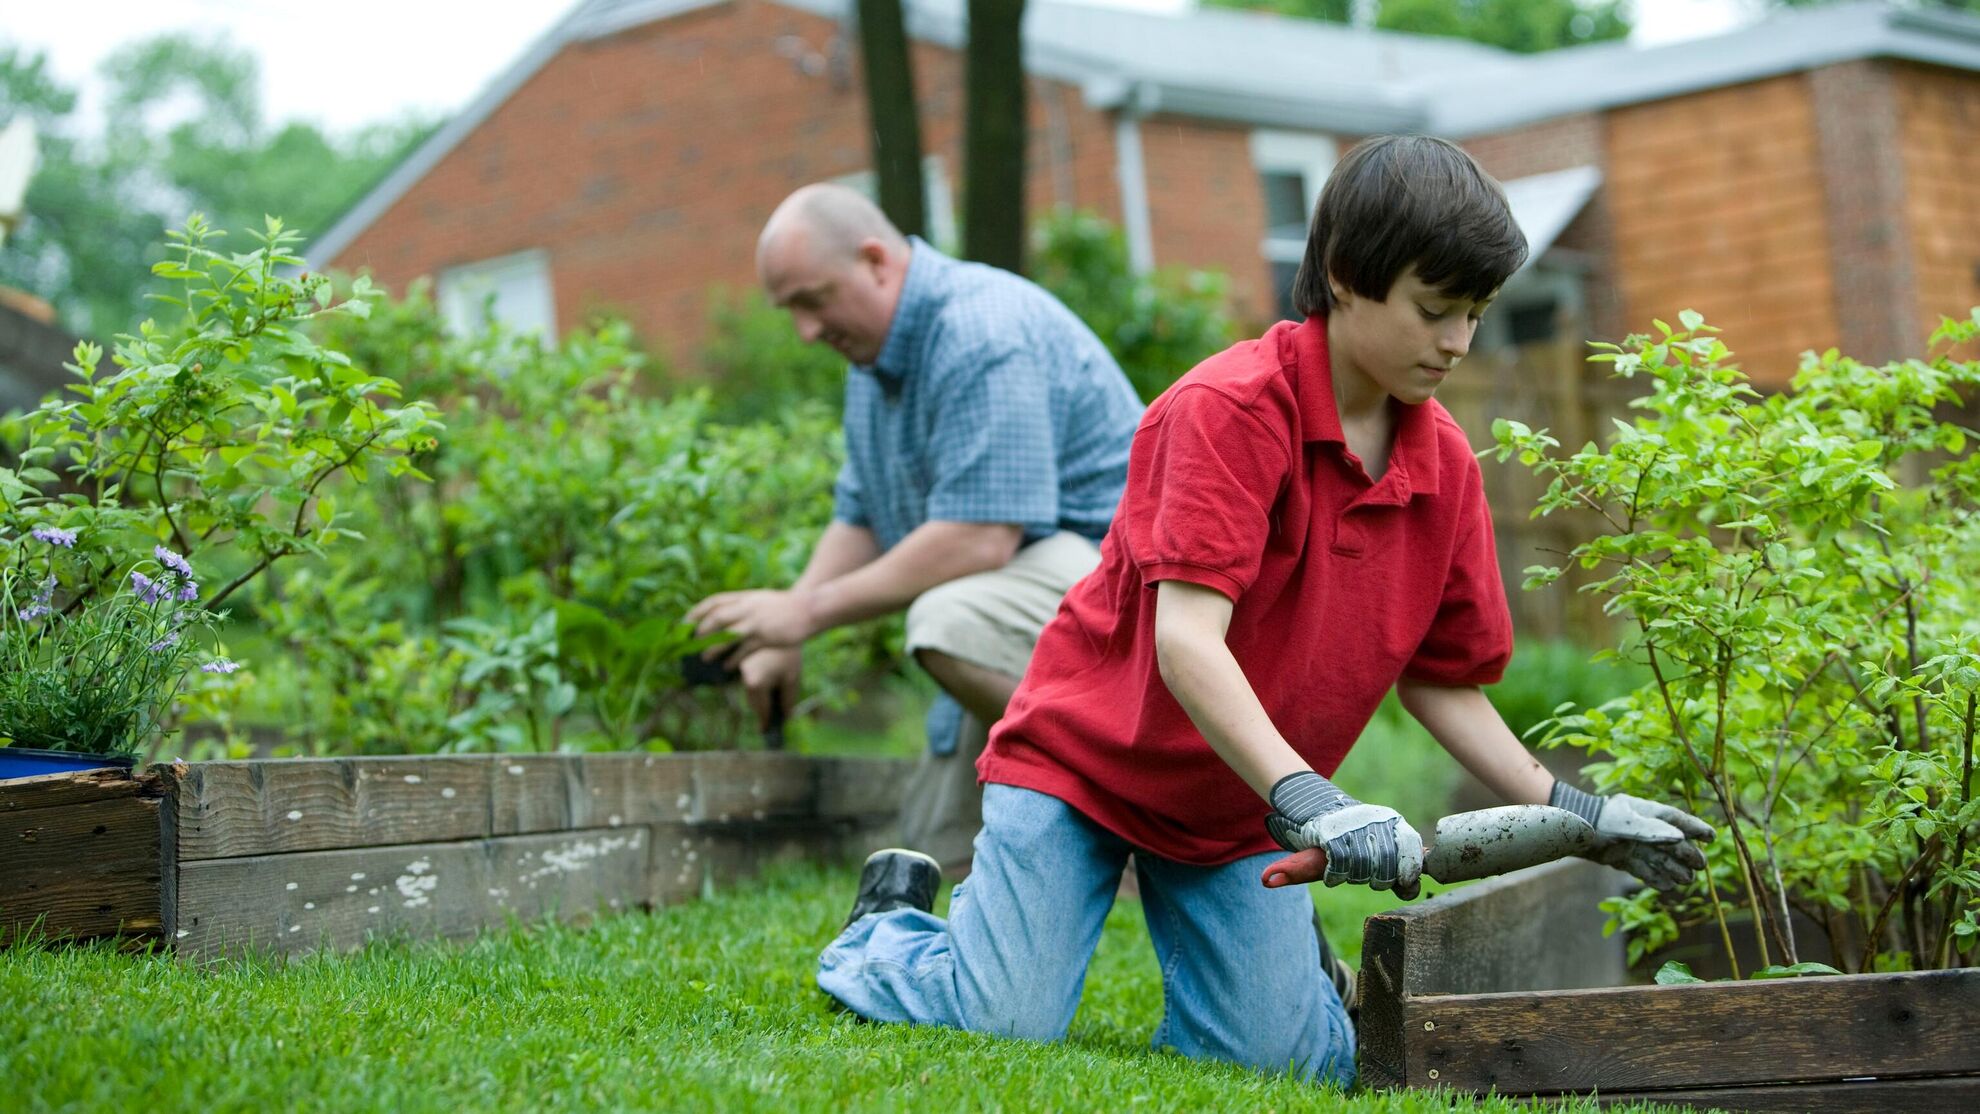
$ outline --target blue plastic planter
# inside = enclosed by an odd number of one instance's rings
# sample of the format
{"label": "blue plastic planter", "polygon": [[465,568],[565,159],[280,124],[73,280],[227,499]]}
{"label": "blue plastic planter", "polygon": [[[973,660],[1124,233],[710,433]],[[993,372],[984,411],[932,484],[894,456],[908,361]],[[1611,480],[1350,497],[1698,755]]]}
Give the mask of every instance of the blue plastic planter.
{"label": "blue plastic planter", "polygon": [[0,747],[0,781],[59,773],[110,767],[129,769],[134,765],[134,758],[128,757],[9,747]]}

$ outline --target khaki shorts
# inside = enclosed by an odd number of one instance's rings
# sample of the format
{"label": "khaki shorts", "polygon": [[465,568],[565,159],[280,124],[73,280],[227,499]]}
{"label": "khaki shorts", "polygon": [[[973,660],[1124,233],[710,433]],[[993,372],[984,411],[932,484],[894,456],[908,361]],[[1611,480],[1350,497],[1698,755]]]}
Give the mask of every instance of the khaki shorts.
{"label": "khaki shorts", "polygon": [[[1039,635],[1070,587],[1099,565],[1099,549],[1093,541],[1072,532],[1061,532],[1024,547],[1002,568],[957,579],[928,590],[911,605],[906,616],[907,652],[930,649],[1015,678],[1022,678]],[[901,844],[930,854],[947,867],[967,863],[981,820],[981,792],[974,765],[987,743],[988,725],[965,713],[956,751],[948,755],[924,754],[907,787],[901,818]]]}

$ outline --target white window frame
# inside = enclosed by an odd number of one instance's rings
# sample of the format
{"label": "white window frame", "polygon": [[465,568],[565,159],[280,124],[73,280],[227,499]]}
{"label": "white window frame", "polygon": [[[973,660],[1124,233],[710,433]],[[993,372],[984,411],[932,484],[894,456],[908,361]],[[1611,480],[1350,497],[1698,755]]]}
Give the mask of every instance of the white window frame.
{"label": "white window frame", "polygon": [[533,249],[444,269],[438,279],[439,305],[445,321],[455,335],[465,335],[481,329],[483,305],[490,293],[496,296],[493,312],[496,321],[520,335],[537,335],[548,345],[557,341],[556,306],[548,251]]}
{"label": "white window frame", "polygon": [[[1267,174],[1300,174],[1304,188],[1304,211],[1309,222],[1323,185],[1338,160],[1338,147],[1333,139],[1318,134],[1258,129],[1250,134],[1249,145],[1253,165],[1261,180]],[[1304,256],[1305,232],[1296,239],[1288,237],[1273,237],[1268,229],[1261,241],[1261,252],[1268,261],[1298,263]]]}
{"label": "white window frame", "polygon": [[[926,239],[939,250],[953,254],[959,246],[959,231],[952,190],[943,159],[938,155],[926,155],[922,161],[922,175],[927,224]],[[854,189],[878,204],[877,176],[871,168],[832,179],[834,183]]]}

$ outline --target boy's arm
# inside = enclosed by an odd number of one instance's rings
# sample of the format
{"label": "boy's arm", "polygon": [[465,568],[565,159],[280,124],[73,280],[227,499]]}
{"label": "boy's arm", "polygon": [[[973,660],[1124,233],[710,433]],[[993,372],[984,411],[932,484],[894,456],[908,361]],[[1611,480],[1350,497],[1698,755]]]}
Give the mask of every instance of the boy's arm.
{"label": "boy's arm", "polygon": [[1156,652],[1160,676],[1212,748],[1261,798],[1269,800],[1273,786],[1289,775],[1310,769],[1273,725],[1225,641],[1233,610],[1233,601],[1213,589],[1181,580],[1158,583],[1155,622]]}
{"label": "boy's arm", "polygon": [[1215,589],[1184,581],[1165,580],[1157,584],[1155,638],[1158,666],[1162,679],[1214,751],[1275,810],[1267,819],[1268,832],[1287,850],[1325,849],[1327,885],[1351,882],[1392,890],[1406,899],[1415,897],[1422,861],[1421,837],[1391,808],[1360,803],[1310,768],[1277,731],[1226,643],[1233,602]]}
{"label": "boy's arm", "polygon": [[1628,872],[1658,889],[1673,890],[1689,882],[1694,872],[1706,866],[1704,856],[1691,841],[1708,842],[1716,835],[1709,825],[1681,809],[1627,795],[1596,796],[1553,778],[1513,735],[1487,697],[1477,686],[1440,686],[1405,678],[1396,684],[1400,702],[1467,770],[1509,802],[1549,804],[1581,814],[1607,841],[1586,857]]}

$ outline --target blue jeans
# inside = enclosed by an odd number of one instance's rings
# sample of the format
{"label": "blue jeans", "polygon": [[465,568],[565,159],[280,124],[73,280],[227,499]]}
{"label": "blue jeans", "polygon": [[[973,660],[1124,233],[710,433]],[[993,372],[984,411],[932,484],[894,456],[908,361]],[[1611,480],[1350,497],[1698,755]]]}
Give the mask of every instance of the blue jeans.
{"label": "blue jeans", "polygon": [[[994,783],[984,788],[982,833],[976,839],[972,875],[953,889],[949,920],[909,909],[869,915],[849,927],[821,953],[818,985],[856,1014],[874,1021],[939,1025],[1043,1041],[1063,1038],[1075,1013],[1087,969],[1132,846],[1052,796]],[[1266,890],[1258,879],[1271,854],[1214,867],[1193,866],[1135,854],[1146,924],[1162,970],[1165,1012],[1152,1044],[1191,1056],[1348,1085],[1354,1078],[1354,1033],[1332,982],[1321,974],[1311,900],[1305,886]]]}

